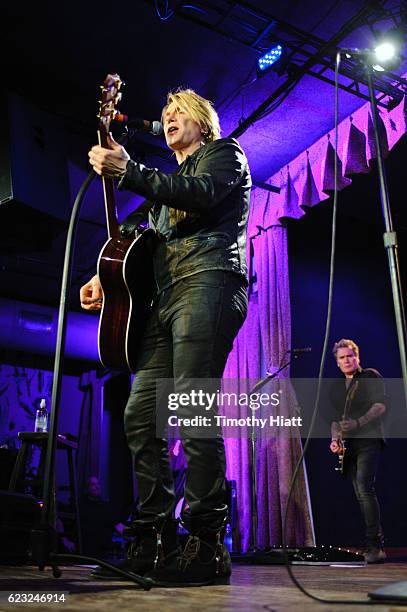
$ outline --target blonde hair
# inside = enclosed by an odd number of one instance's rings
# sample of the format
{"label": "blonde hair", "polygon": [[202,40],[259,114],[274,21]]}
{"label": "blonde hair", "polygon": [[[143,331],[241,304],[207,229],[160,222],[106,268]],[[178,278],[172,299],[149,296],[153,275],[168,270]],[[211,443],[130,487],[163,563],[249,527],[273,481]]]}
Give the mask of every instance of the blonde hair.
{"label": "blonde hair", "polygon": [[[218,114],[214,108],[212,102],[202,97],[193,90],[189,88],[179,88],[174,91],[170,91],[167,95],[167,101],[162,111],[162,122],[164,122],[164,116],[168,106],[173,105],[179,110],[185,113],[193,121],[198,124],[201,130],[203,140],[207,143],[212,142],[220,138],[221,131]],[[183,221],[187,218],[199,217],[198,213],[188,213],[173,208],[169,208],[170,221],[172,225]]]}
{"label": "blonde hair", "polygon": [[359,359],[359,348],[357,344],[353,341],[349,339],[342,339],[340,340],[334,344],[332,353],[333,352],[335,359],[339,348],[348,348],[352,349],[356,357]]}
{"label": "blonde hair", "polygon": [[218,115],[211,102],[198,94],[193,90],[188,88],[186,89],[179,88],[167,94],[167,102],[162,112],[162,120],[168,106],[174,104],[176,108],[184,113],[200,126],[205,142],[211,142],[220,138],[221,132]]}

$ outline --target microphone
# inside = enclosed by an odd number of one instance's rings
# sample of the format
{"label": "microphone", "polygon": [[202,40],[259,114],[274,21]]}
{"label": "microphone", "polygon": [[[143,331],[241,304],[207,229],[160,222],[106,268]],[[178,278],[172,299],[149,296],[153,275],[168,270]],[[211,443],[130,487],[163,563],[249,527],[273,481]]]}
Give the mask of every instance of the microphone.
{"label": "microphone", "polygon": [[160,121],[151,121],[136,117],[132,118],[127,115],[120,113],[116,113],[114,117],[114,121],[121,124],[133,129],[147,132],[157,136],[161,135],[163,132],[163,127]]}
{"label": "microphone", "polygon": [[301,348],[296,348],[286,351],[295,355],[296,354],[308,353],[312,351],[312,347],[305,347]]}

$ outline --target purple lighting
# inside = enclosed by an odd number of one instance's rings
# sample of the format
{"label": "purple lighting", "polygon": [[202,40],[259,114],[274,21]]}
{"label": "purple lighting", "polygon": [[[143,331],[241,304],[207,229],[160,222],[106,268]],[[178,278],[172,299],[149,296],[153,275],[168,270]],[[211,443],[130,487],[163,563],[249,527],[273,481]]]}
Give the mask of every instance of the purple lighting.
{"label": "purple lighting", "polygon": [[[0,298],[0,346],[12,350],[16,350],[29,353],[53,356],[55,351],[57,323],[58,313],[56,309],[23,302],[13,301]],[[97,341],[98,323],[99,318],[85,314],[71,312],[68,317],[66,341],[66,358],[85,360],[98,363]]]}

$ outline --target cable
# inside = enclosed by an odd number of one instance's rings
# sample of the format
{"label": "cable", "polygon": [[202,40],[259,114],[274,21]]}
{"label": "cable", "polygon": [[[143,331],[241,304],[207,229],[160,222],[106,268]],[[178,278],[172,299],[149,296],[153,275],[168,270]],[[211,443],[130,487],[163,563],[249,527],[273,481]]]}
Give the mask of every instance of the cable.
{"label": "cable", "polygon": [[154,2],[155,10],[157,15],[161,21],[166,21],[170,19],[174,14],[173,10],[169,8],[169,1],[165,0],[164,4],[165,8],[165,14],[162,14],[160,7],[160,3],[159,0],[155,0]]}
{"label": "cable", "polygon": [[336,0],[327,11],[309,31],[310,34],[314,32],[328,17],[342,1],[343,0]]}
{"label": "cable", "polygon": [[259,115],[253,123],[268,116],[278,108],[285,100],[291,92],[296,86],[302,77],[299,78],[292,82],[290,84],[285,91],[281,93],[280,97],[273,101],[272,105],[270,106]]}
{"label": "cable", "polygon": [[[338,80],[340,61],[340,52],[336,54],[335,75],[335,146],[334,169],[334,192],[332,216],[332,230],[328,298],[327,312],[324,341],[319,370],[317,390],[316,397],[309,430],[301,455],[295,467],[288,492],[283,521],[282,536],[282,541],[283,555],[286,568],[290,578],[297,588],[305,595],[315,601],[332,604],[359,605],[384,605],[384,601],[359,600],[328,599],[316,596],[305,589],[294,575],[289,560],[286,544],[286,534],[288,515],[288,510],[296,481],[308,447],[315,422],[318,412],[321,392],[322,380],[328,347],[330,332],[332,313],[332,305],[335,262],[338,191],[338,101],[339,85]],[[264,606],[265,610],[270,607]]]}
{"label": "cable", "polygon": [[[257,76],[251,78],[254,71],[255,73],[255,69],[256,68],[252,67],[243,82],[236,87],[233,91],[217,104],[217,108],[222,110],[223,112],[226,110],[239,94],[241,91],[252,84],[257,81]],[[225,104],[223,108],[222,107]]]}

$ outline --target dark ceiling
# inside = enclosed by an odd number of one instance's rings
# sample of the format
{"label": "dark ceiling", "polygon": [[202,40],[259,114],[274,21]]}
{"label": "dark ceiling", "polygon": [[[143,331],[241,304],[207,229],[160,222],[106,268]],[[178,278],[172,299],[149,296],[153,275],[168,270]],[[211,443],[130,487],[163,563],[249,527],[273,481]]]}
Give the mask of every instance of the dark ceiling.
{"label": "dark ceiling", "polygon": [[[121,110],[131,115],[153,119],[159,118],[166,92],[180,85],[190,86],[213,101],[219,112],[224,136],[232,133],[255,112],[258,107],[290,78],[290,74],[271,72],[260,79],[256,79],[255,64],[259,54],[256,32],[270,27],[261,44],[266,45],[278,36],[286,40],[291,50],[298,44],[300,33],[307,35],[312,43],[305,48],[311,54],[344,29],[338,45],[367,47],[372,41],[372,28],[365,24],[373,20],[382,30],[387,23],[380,11],[380,7],[398,9],[399,1],[380,2],[357,0],[291,0],[268,2],[263,0],[247,3],[221,2],[133,1],[124,0],[116,5],[76,1],[60,3],[10,3],[2,9],[1,66],[5,88],[22,96],[61,121],[68,132],[71,202],[86,172],[86,149],[94,141],[97,88],[107,72],[118,72],[126,82]],[[254,123],[238,137],[247,154],[255,182],[263,182],[333,127],[334,87],[308,74],[303,76],[283,97],[278,107]],[[57,304],[65,235],[62,231],[49,244],[31,251],[22,248],[2,249],[0,278],[2,296],[40,303]],[[79,231],[74,278],[74,292],[93,272],[98,250],[105,240],[100,190],[94,186],[88,197]],[[173,162],[162,140],[139,135],[134,148],[149,163],[168,170]],[[340,97],[340,118],[344,117],[363,104],[364,100],[351,93],[342,91]],[[129,196],[119,201],[124,211],[130,208],[133,201]],[[167,8],[175,13],[164,20],[157,15],[157,5],[163,16]],[[364,10],[366,18],[353,21]],[[402,65],[397,74],[404,72],[406,67]],[[72,306],[79,307],[75,296]]]}

